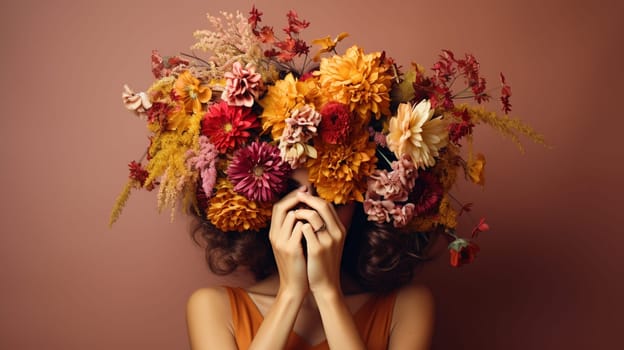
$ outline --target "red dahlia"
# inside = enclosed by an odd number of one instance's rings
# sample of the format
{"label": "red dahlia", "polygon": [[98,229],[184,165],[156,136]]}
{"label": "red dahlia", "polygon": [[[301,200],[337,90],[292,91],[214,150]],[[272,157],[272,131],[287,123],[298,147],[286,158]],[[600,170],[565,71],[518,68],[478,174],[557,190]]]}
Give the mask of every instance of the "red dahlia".
{"label": "red dahlia", "polygon": [[336,144],[343,143],[351,130],[350,122],[351,118],[351,114],[347,105],[337,102],[332,101],[323,106],[320,112],[322,117],[319,127],[321,136],[324,142],[331,144]]}
{"label": "red dahlia", "polygon": [[221,153],[225,153],[229,150],[235,149],[246,142],[254,130],[260,127],[259,119],[250,108],[239,106],[230,106],[225,101],[211,105],[202,122],[202,134],[209,137],[211,142],[217,149]]}

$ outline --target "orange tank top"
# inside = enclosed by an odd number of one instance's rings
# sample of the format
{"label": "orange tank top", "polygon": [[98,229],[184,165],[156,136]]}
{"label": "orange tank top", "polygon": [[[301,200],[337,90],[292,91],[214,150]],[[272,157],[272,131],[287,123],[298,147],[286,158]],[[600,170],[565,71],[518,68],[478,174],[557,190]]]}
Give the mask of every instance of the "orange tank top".
{"label": "orange tank top", "polygon": [[[389,339],[392,317],[396,296],[396,292],[385,295],[374,295],[353,315],[356,326],[368,350],[378,350],[387,349]],[[231,307],[233,327],[236,341],[239,350],[246,350],[255,336],[263,320],[263,316],[245,290],[241,288],[225,287],[228,293]],[[292,330],[285,349],[302,350],[312,349],[319,350],[330,349],[326,340],[316,345],[311,345],[303,338]]]}

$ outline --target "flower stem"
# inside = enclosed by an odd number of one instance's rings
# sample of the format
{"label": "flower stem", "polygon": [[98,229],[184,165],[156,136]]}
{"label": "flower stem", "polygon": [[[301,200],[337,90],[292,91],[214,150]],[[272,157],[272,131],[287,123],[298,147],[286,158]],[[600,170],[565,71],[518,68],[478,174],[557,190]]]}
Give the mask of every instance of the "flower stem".
{"label": "flower stem", "polygon": [[211,64],[207,61],[203,59],[202,59],[194,54],[188,54],[183,52],[179,53],[183,56],[194,59],[195,60],[199,61],[207,65],[209,65]]}
{"label": "flower stem", "polygon": [[382,157],[391,168],[392,164],[392,163],[385,155],[381,150],[377,149],[377,153],[381,156],[381,159]]}

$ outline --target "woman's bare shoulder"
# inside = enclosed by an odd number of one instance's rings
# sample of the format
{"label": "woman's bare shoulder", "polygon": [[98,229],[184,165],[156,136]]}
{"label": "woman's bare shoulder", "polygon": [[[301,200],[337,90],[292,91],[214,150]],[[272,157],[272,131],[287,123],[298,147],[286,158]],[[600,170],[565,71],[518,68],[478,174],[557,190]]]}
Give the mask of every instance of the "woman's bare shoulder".
{"label": "woman's bare shoulder", "polygon": [[235,349],[236,345],[233,334],[232,327],[232,314],[230,310],[230,306],[228,293],[226,289],[222,287],[200,288],[191,294],[186,305],[186,321],[189,334],[189,338],[192,349],[215,349],[215,344],[219,344],[218,349]]}
{"label": "woman's bare shoulder", "polygon": [[208,308],[215,312],[215,308],[220,309],[226,309],[228,314],[230,313],[229,306],[229,298],[226,287],[205,287],[197,290],[192,293],[188,300],[187,307],[187,311],[191,311],[188,309],[204,309]]}
{"label": "woman's bare shoulder", "polygon": [[431,290],[426,286],[414,284],[403,287],[397,292],[392,320],[391,340],[389,349],[394,349],[393,344],[411,344],[413,349],[427,349],[430,341],[433,330],[434,318],[434,299]]}
{"label": "woman's bare shoulder", "polygon": [[397,293],[395,304],[395,310],[406,310],[402,307],[410,307],[408,308],[417,307],[424,312],[429,311],[433,309],[434,301],[433,295],[429,287],[423,285],[413,284],[402,287]]}
{"label": "woman's bare shoulder", "polygon": [[199,289],[192,293],[187,302],[187,324],[191,346],[194,349],[208,349],[213,348],[217,344],[219,349],[235,349],[236,347],[232,329],[232,319],[228,291],[223,287],[210,287]]}

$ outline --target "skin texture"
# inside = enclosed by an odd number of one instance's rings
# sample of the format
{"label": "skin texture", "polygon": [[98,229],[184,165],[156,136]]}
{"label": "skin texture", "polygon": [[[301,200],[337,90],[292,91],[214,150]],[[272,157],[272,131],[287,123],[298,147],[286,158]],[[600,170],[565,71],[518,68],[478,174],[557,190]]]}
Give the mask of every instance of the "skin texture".
{"label": "skin texture", "polygon": [[[305,185],[287,195],[273,206],[269,238],[274,252],[278,273],[248,289],[248,293],[265,317],[249,349],[283,349],[292,330],[312,344],[317,344],[326,339],[331,349],[366,349],[356,327],[352,315],[371,295],[359,292],[354,284],[341,274],[340,263],[347,230],[353,211],[352,204],[337,208],[310,192],[305,173],[295,173],[294,178]],[[237,349],[227,294],[223,288],[203,288],[192,294],[187,305],[187,319],[190,341],[192,349]],[[416,286],[408,286],[399,290],[394,309],[389,349],[428,349],[432,331],[433,315],[433,299],[427,288]],[[306,241],[306,257],[301,243],[304,237]]]}

